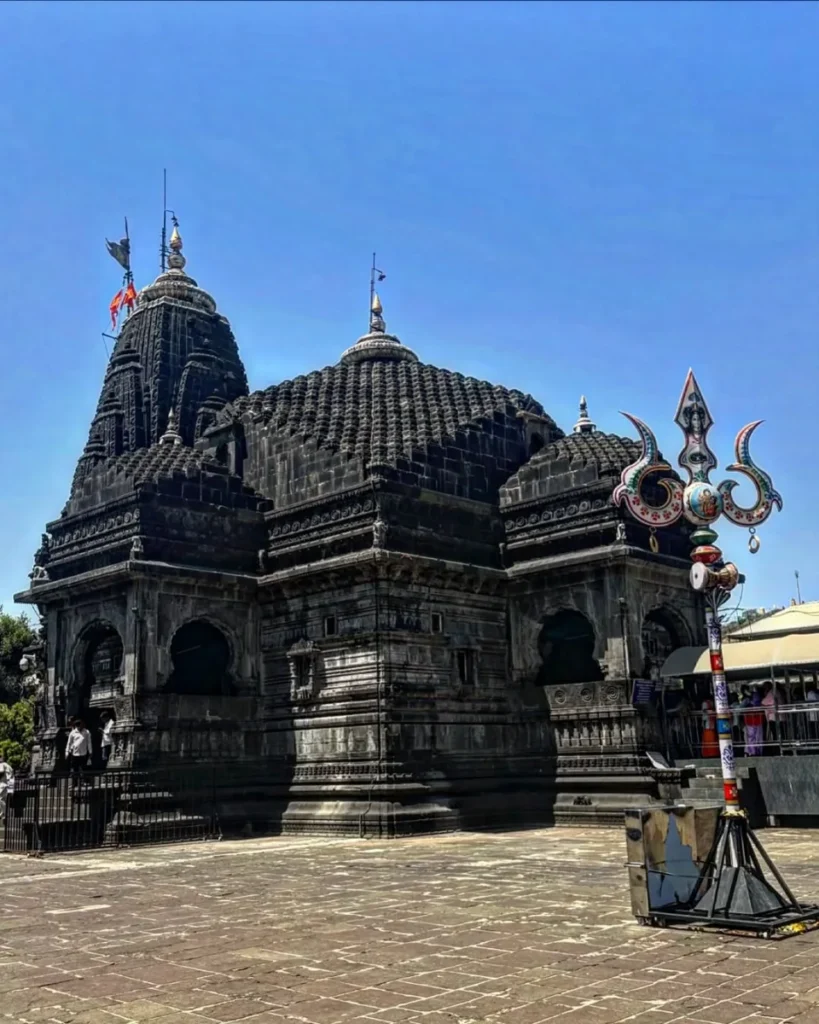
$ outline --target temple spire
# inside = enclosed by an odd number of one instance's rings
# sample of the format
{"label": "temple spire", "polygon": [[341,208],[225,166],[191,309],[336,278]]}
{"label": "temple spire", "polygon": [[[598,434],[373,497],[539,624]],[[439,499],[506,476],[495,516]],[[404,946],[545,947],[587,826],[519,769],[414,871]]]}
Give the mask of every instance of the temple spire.
{"label": "temple spire", "polygon": [[[177,446],[182,444],[182,438],[178,431],[176,414],[173,407],[169,414],[165,433],[160,437],[160,444]],[[173,237],[170,244],[173,245]]]}
{"label": "temple spire", "polygon": [[583,395],[580,400],[579,413],[579,417],[573,428],[574,433],[582,434],[595,432],[596,428],[596,424],[589,417],[586,397]]}

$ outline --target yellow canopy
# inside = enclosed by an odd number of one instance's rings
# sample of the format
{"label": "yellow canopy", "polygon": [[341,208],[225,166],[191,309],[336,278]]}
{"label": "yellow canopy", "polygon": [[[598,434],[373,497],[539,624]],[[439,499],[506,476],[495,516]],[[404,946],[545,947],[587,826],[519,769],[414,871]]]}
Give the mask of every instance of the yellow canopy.
{"label": "yellow canopy", "polygon": [[[795,633],[781,637],[728,643],[723,644],[723,658],[726,673],[748,671],[773,667],[778,668],[814,665],[819,667],[819,633],[799,634]],[[682,647],[672,652],[666,660],[660,672],[662,677],[675,677],[710,673],[709,649],[700,647]]]}

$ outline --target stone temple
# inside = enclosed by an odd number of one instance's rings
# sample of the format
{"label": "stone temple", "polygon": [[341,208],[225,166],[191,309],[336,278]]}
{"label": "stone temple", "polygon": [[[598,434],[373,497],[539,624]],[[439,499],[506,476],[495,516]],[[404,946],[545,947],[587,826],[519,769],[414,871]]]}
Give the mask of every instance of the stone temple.
{"label": "stone temple", "polygon": [[652,535],[610,502],[622,469],[640,454],[638,442],[597,430],[582,401],[579,422],[565,434],[532,396],[425,363],[386,328],[377,295],[368,333],[341,352],[335,364],[251,393],[230,323],[187,271],[180,235],[174,231],[167,270],[141,292],[110,357],[95,415],[62,514],[48,525],[23,601],[35,604],[45,620],[44,677],[33,767],[43,773],[62,771],[66,720],[76,714],[95,727],[103,710],[116,715],[111,769],[200,764],[238,781],[223,806],[225,820],[269,830],[384,835],[555,821],[619,821],[622,807],[659,796],[662,776],[645,751],[663,750],[656,713],[632,700],[633,680],[648,677],[674,647],[702,642],[701,610],[689,586],[687,528]]}

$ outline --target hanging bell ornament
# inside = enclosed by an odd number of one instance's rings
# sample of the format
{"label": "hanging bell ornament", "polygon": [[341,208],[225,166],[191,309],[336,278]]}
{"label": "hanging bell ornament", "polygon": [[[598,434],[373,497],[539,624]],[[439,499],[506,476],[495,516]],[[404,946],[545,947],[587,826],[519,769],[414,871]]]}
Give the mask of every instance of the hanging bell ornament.
{"label": "hanging bell ornament", "polygon": [[748,545],[749,550],[751,554],[755,554],[759,551],[761,544],[759,539],[756,534],[756,530],[752,527],[749,532],[750,534]]}

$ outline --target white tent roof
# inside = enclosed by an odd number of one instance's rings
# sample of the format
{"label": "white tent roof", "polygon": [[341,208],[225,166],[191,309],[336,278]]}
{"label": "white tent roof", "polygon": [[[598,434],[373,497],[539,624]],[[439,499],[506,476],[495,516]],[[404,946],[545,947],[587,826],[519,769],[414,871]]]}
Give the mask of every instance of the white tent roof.
{"label": "white tent roof", "polygon": [[[785,636],[764,638],[723,644],[723,660],[726,673],[732,673],[770,668],[819,666],[819,632],[813,633],[797,632]],[[710,673],[710,654],[706,647],[682,647],[672,652],[666,660],[661,670],[661,676],[666,678]]]}
{"label": "white tent roof", "polygon": [[735,632],[727,633],[724,637],[726,644],[740,642],[765,636],[815,631],[819,633],[819,602],[808,602],[800,605],[791,606],[761,618],[740,628]]}

